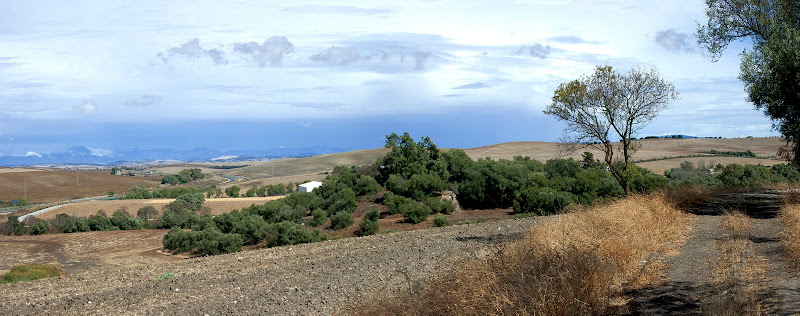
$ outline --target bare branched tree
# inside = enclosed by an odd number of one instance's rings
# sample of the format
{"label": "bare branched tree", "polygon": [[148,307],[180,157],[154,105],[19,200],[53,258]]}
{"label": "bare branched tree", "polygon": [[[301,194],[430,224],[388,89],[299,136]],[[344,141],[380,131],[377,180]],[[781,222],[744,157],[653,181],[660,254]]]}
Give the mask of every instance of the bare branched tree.
{"label": "bare branched tree", "polygon": [[604,160],[610,171],[623,188],[627,195],[630,190],[631,168],[633,155],[641,145],[632,137],[646,126],[663,110],[679,97],[672,84],[661,79],[655,70],[648,70],[641,68],[635,68],[626,73],[620,73],[607,66],[598,66],[593,74],[560,85],[554,93],[551,104],[543,112],[552,115],[565,122],[565,143],[572,144],[575,149],[582,147],[593,147],[605,153]]}

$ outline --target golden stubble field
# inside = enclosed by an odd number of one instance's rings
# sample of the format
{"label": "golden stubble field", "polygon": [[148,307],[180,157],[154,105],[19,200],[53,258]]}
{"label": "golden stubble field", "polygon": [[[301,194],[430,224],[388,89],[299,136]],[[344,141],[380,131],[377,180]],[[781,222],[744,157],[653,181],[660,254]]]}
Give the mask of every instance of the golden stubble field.
{"label": "golden stubble field", "polygon": [[28,200],[36,203],[61,201],[69,199],[105,195],[110,191],[121,193],[137,185],[151,186],[160,183],[160,177],[133,177],[112,175],[105,170],[95,171],[67,171],[61,170],[39,169],[11,172],[15,169],[0,169],[0,200],[10,200],[23,197],[27,193]]}
{"label": "golden stubble field", "polygon": [[[706,139],[702,138],[688,139],[651,139],[638,141],[643,145],[633,158],[636,160],[641,160],[674,156],[701,154],[712,150],[723,151],[743,151],[750,150],[760,156],[776,155],[777,149],[784,144],[781,138],[745,138],[723,139]],[[579,160],[584,151],[594,152],[595,158],[602,159],[602,152],[590,147],[578,150],[571,154],[563,153],[558,143],[546,142],[512,142],[468,149],[464,150],[473,159],[489,157],[496,159],[504,158],[511,159],[515,156],[527,156],[543,162],[549,159],[560,157],[572,157]]]}
{"label": "golden stubble field", "polygon": [[[42,219],[51,219],[62,213],[79,217],[86,217],[97,214],[100,209],[110,216],[117,210],[123,209],[133,216],[136,216],[136,212],[141,208],[147,206],[154,206],[161,214],[164,206],[175,200],[173,199],[142,199],[140,200],[121,200],[99,201],[85,201],[65,206],[37,216]],[[202,205],[208,208],[211,215],[217,215],[235,210],[239,210],[254,204],[263,204],[269,201],[281,198],[283,196],[275,196],[271,197],[254,197],[232,198],[214,198],[206,199]]]}

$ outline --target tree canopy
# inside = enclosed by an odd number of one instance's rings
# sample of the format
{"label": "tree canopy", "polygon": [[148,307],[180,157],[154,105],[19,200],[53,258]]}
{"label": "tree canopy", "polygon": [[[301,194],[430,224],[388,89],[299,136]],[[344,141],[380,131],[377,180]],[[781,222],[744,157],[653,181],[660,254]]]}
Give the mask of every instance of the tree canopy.
{"label": "tree canopy", "polygon": [[627,194],[630,190],[629,181],[632,176],[629,172],[633,155],[638,148],[638,144],[633,136],[646,126],[663,110],[679,97],[672,84],[660,78],[656,71],[636,67],[625,73],[621,73],[608,66],[598,66],[593,74],[560,85],[555,91],[550,105],[543,112],[566,122],[564,142],[574,144],[584,144],[595,147],[605,153],[604,161]]}
{"label": "tree canopy", "polygon": [[800,145],[797,141],[800,137],[800,118],[798,114],[800,103],[800,38],[800,2],[793,0],[706,0],[707,7],[706,12],[708,19],[706,25],[699,25],[697,32],[698,41],[716,60],[730,43],[737,40],[749,40],[754,46],[742,54],[739,79],[744,83],[748,100],[773,120],[773,127],[781,133],[792,148],[779,150],[779,155],[796,163],[800,162]]}

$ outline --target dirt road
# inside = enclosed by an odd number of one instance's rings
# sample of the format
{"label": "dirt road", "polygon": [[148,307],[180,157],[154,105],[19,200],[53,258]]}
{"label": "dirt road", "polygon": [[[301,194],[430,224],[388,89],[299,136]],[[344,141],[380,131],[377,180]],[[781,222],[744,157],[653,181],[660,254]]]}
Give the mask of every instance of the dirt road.
{"label": "dirt road", "polygon": [[[680,254],[670,260],[667,274],[660,283],[629,293],[635,299],[630,303],[631,315],[694,315],[713,314],[720,309],[731,309],[736,314],[744,315],[751,311],[771,315],[795,315],[800,313],[800,279],[785,258],[778,238],[783,226],[777,218],[777,212],[782,204],[780,191],[761,191],[759,192],[729,194],[690,211],[698,215],[692,227],[692,236],[682,248]],[[737,250],[742,253],[728,269],[723,269],[731,255],[724,246],[731,233],[723,228],[723,213],[739,210],[749,217],[750,224],[743,237],[744,243]],[[721,283],[720,276],[729,278]],[[750,295],[749,302],[741,301]]]}
{"label": "dirt road", "polygon": [[[103,268],[59,278],[12,284],[0,285],[0,310],[12,314],[189,314],[267,314],[271,315],[330,314],[354,303],[376,295],[384,296],[404,292],[412,286],[451,268],[454,264],[465,259],[488,254],[498,243],[518,239],[534,224],[548,218],[529,218],[479,224],[463,225],[357,238],[349,238],[319,243],[275,248],[127,268]],[[178,277],[156,280],[165,273],[175,273]]]}

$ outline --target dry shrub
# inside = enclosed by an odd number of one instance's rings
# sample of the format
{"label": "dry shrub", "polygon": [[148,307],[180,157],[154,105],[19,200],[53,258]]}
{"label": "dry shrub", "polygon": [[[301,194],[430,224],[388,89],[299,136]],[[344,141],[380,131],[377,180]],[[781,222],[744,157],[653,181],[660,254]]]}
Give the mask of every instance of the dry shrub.
{"label": "dry shrub", "polygon": [[752,225],[752,219],[740,211],[729,211],[724,213],[721,219],[721,228],[725,231],[727,235],[726,239],[731,240],[742,240],[749,241],[747,233]]}
{"label": "dry shrub", "polygon": [[662,191],[665,199],[667,202],[680,209],[688,209],[700,205],[709,201],[720,194],[717,189],[707,188],[689,184],[665,189]]}
{"label": "dry shrub", "polygon": [[781,235],[781,241],[784,249],[789,260],[800,270],[800,192],[796,191],[788,191],[785,198],[786,203],[781,209],[779,213],[779,220],[784,224],[784,229]]}
{"label": "dry shrub", "polygon": [[536,225],[524,239],[508,246],[486,259],[476,259],[443,276],[434,279],[422,290],[397,298],[384,298],[373,304],[354,308],[350,313],[361,315],[477,315],[515,314],[526,315],[579,315],[608,313],[611,300],[619,294],[626,282],[637,279],[648,259],[653,253],[665,253],[678,247],[686,238],[690,217],[668,204],[662,195],[630,197],[604,206],[581,209]]}
{"label": "dry shrub", "polygon": [[800,204],[800,189],[794,188],[786,191],[784,195],[784,204],[790,205],[795,204]]}
{"label": "dry shrub", "polygon": [[754,250],[748,234],[752,221],[748,216],[741,212],[734,212],[726,212],[721,219],[720,227],[725,233],[724,237],[718,241],[715,247],[721,254],[713,270],[714,278],[712,283],[713,289],[712,295],[704,300],[702,306],[703,315],[760,315],[764,313],[758,294],[759,288],[758,277],[764,270],[763,258],[756,254]]}

